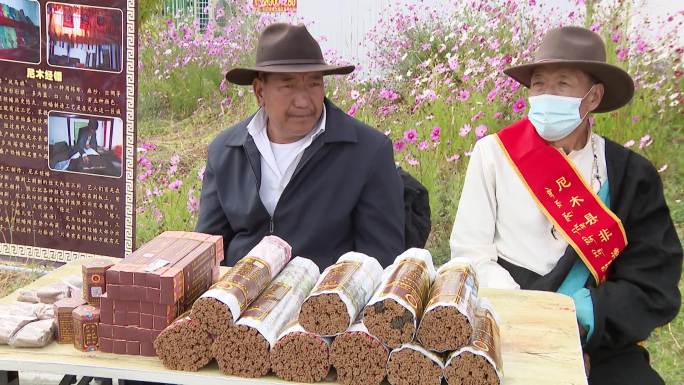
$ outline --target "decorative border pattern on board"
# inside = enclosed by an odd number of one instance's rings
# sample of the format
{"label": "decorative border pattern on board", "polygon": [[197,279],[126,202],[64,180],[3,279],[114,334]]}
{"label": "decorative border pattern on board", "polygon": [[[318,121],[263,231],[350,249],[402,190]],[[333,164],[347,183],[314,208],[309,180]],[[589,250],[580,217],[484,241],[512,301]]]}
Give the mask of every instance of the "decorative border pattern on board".
{"label": "decorative border pattern on board", "polygon": [[136,0],[127,0],[126,27],[126,127],[126,169],[125,173],[126,181],[124,243],[126,257],[132,252],[134,237],[134,207],[135,203],[134,194],[135,168],[135,131],[136,103],[135,98],[136,80],[137,55],[136,14]]}
{"label": "decorative border pattern on board", "polygon": [[0,255],[43,260],[55,262],[65,263],[76,260],[81,259],[97,257],[102,257],[104,256],[94,254],[62,250],[45,248],[15,244],[5,243],[0,243]]}

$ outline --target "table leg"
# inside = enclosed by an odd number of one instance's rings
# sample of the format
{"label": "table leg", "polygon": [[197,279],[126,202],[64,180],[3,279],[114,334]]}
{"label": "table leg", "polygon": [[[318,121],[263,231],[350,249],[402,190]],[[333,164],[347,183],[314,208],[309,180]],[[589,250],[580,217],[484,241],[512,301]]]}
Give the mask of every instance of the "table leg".
{"label": "table leg", "polygon": [[77,381],[77,379],[75,375],[65,375],[60,382],[60,384],[58,385],[71,385],[76,383]]}
{"label": "table leg", "polygon": [[0,371],[0,385],[19,385],[19,377],[18,372],[14,371]]}

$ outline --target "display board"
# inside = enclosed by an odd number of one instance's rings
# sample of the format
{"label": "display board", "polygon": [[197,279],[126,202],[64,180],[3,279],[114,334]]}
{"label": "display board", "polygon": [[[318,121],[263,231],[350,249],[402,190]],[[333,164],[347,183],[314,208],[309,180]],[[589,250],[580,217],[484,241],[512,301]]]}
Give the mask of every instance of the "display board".
{"label": "display board", "polygon": [[0,0],[0,155],[0,255],[60,262],[94,256],[124,257],[133,250],[135,238],[135,137],[137,36],[135,0],[111,0],[66,2],[23,0]]}

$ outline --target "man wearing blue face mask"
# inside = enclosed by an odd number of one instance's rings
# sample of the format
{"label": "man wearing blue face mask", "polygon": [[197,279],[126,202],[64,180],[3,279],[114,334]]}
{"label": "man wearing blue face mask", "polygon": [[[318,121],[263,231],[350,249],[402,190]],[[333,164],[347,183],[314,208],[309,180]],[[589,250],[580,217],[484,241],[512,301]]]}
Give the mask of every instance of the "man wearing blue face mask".
{"label": "man wearing blue face mask", "polygon": [[590,385],[617,384],[663,384],[662,378],[649,366],[647,351],[640,344],[655,328],[671,321],[677,314],[681,301],[677,285],[681,275],[682,249],[665,202],[661,180],[653,165],[643,157],[593,132],[588,120],[589,114],[613,111],[628,103],[634,94],[634,82],[624,70],[606,63],[605,45],[598,35],[584,28],[565,27],[548,31],[539,47],[533,63],[510,68],[504,72],[528,88],[530,109],[527,117],[478,142],[472,153],[450,241],[452,257],[466,257],[471,260],[483,287],[554,291],[570,296],[575,304]]}

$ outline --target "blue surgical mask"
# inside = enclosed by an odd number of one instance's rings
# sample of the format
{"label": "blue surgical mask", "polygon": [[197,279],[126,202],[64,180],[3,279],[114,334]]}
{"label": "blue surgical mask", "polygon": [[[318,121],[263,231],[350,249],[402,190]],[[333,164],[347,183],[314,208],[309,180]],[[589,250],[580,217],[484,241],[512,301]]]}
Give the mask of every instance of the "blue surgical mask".
{"label": "blue surgical mask", "polygon": [[582,122],[586,116],[581,117],[579,109],[582,101],[594,87],[593,87],[581,98],[546,94],[529,97],[530,111],[529,109],[528,118],[535,128],[538,134],[544,139],[551,142],[560,140],[571,134]]}

